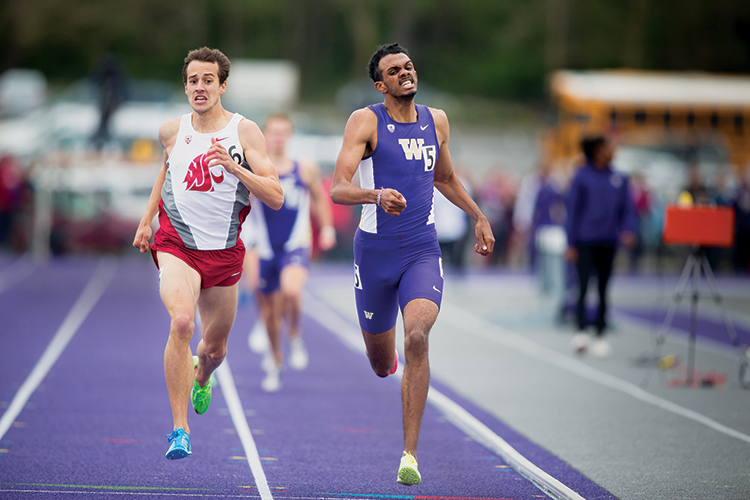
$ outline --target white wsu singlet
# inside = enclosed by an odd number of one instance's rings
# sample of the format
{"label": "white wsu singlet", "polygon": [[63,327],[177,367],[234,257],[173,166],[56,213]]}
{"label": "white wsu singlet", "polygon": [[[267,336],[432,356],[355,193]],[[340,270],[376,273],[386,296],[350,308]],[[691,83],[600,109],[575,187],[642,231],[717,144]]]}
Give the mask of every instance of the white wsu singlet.
{"label": "white wsu singlet", "polygon": [[180,239],[187,248],[202,250],[215,250],[231,248],[237,244],[240,227],[247,213],[249,204],[249,193],[245,185],[219,165],[210,167],[205,160],[205,154],[211,145],[212,137],[222,144],[237,163],[242,163],[244,156],[238,133],[238,124],[245,118],[236,113],[221,131],[206,134],[197,132],[192,128],[191,113],[182,116],[176,141],[167,161],[168,168],[161,195],[162,201],[161,205],[172,228],[161,225],[161,229]]}

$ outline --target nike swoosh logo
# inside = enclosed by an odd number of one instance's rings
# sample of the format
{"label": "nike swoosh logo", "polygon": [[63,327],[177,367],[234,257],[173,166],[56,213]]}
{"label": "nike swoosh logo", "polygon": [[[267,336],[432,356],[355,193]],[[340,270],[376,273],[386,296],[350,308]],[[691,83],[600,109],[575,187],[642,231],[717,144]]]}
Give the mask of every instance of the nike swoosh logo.
{"label": "nike swoosh logo", "polygon": [[216,142],[224,141],[222,140],[228,139],[228,135],[227,137],[222,138],[218,138],[217,137]]}
{"label": "nike swoosh logo", "polygon": [[425,129],[429,127],[429,123],[428,125],[422,126],[420,126],[420,128],[422,131],[427,130]]}
{"label": "nike swoosh logo", "polygon": [[434,285],[433,288],[433,289],[439,293],[442,293],[441,290],[437,289]]}

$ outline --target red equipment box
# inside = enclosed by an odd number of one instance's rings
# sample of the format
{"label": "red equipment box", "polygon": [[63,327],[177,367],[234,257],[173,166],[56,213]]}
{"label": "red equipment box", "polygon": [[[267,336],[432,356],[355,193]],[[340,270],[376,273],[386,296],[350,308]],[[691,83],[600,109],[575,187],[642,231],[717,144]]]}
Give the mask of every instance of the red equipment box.
{"label": "red equipment box", "polygon": [[732,247],[734,238],[734,210],[730,207],[697,206],[693,207],[682,207],[675,205],[667,205],[663,236],[663,241],[667,244],[692,245],[715,247]]}

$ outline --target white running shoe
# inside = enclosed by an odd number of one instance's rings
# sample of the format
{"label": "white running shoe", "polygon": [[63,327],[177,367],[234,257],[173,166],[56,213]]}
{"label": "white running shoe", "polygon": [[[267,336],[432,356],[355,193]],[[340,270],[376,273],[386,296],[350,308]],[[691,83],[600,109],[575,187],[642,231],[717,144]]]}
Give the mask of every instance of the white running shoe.
{"label": "white running shoe", "polygon": [[261,384],[261,387],[263,391],[271,393],[277,392],[281,389],[280,372],[280,368],[274,364],[272,368],[266,371],[266,375]]}
{"label": "white running shoe", "polygon": [[592,356],[597,358],[602,359],[609,357],[612,353],[612,348],[605,338],[597,337],[599,338],[594,339],[591,345],[590,350]]}
{"label": "white running shoe", "polygon": [[259,353],[265,352],[269,350],[270,344],[267,331],[262,320],[258,318],[248,338],[248,345],[252,352]]}
{"label": "white running shoe", "polygon": [[289,366],[296,370],[303,370],[309,365],[309,356],[306,348],[300,337],[292,337],[290,340],[290,349]]}
{"label": "white running shoe", "polygon": [[417,485],[421,484],[421,475],[418,470],[418,465],[416,459],[408,452],[404,451],[400,464],[397,476],[397,483],[408,486]]}
{"label": "white running shoe", "polygon": [[261,364],[262,371],[268,372],[276,367],[276,363],[274,355],[272,350],[268,348],[268,350],[264,352]]}
{"label": "white running shoe", "polygon": [[571,342],[571,346],[573,350],[576,354],[581,355],[585,354],[588,348],[590,338],[588,334],[582,333],[578,333],[572,337]]}

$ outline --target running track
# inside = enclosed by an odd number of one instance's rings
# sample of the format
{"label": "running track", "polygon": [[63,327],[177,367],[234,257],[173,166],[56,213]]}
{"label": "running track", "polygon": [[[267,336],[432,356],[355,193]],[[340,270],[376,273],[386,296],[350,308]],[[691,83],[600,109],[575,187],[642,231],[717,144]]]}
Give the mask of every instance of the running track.
{"label": "running track", "polygon": [[260,390],[260,357],[250,352],[245,339],[258,313],[252,305],[240,306],[211,406],[205,415],[190,414],[193,455],[177,462],[164,459],[171,421],[161,359],[170,321],[158,297],[156,271],[150,259],[75,258],[42,262],[0,256],[0,499],[73,498],[225,498],[300,499],[530,499],[563,498],[610,499],[615,498],[557,458],[434,380],[422,427],[419,458],[424,484],[409,489],[394,482],[402,443],[399,377],[377,379],[354,341],[358,328],[315,301],[314,314],[305,315],[302,325],[312,360],[304,372],[285,371],[281,393],[267,395]]}

